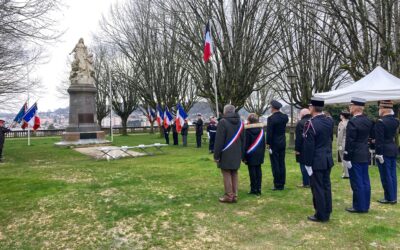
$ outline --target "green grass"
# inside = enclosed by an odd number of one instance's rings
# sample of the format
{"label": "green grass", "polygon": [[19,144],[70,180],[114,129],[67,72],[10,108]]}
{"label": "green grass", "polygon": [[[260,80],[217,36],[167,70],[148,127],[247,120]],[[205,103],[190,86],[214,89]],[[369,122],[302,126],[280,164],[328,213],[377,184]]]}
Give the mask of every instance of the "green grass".
{"label": "green grass", "polygon": [[[310,190],[295,188],[301,181],[299,168],[290,149],[287,153],[287,189],[282,192],[271,192],[272,178],[269,158],[263,166],[263,195],[259,198],[248,196],[249,182],[247,169],[244,165],[240,170],[239,202],[235,204],[219,204],[217,198],[223,193],[222,178],[205,146],[199,150],[194,147],[193,136],[189,137],[189,148],[170,146],[164,155],[111,161],[95,160],[67,148],[56,148],[52,145],[60,139],[54,138],[34,138],[30,147],[26,146],[26,139],[6,140],[5,153],[6,163],[0,165],[0,249],[108,249],[112,248],[133,249],[210,249],[226,249],[232,247],[236,249],[339,248],[398,248],[400,243],[400,205],[392,206],[379,205],[375,201],[383,195],[377,168],[370,168],[372,191],[372,205],[370,213],[356,215],[345,212],[344,208],[350,205],[352,194],[348,180],[341,180],[341,169],[336,165],[331,175],[333,192],[333,213],[330,223],[317,224],[306,221],[306,216],[313,213]],[[133,135],[125,137],[115,137],[115,145],[133,145],[163,141],[155,135]]]}

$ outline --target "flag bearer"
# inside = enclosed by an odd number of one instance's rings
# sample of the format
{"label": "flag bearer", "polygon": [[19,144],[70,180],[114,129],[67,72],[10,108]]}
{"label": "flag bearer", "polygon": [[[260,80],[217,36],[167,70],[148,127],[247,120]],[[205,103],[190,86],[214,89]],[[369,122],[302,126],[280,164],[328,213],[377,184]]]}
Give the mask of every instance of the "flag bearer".
{"label": "flag bearer", "polygon": [[397,203],[397,184],[396,161],[398,150],[395,140],[395,136],[397,136],[397,130],[399,126],[399,122],[393,114],[393,101],[379,101],[379,115],[381,118],[375,123],[375,137],[376,157],[381,179],[382,184],[384,191],[384,198],[377,201],[383,204],[393,204]]}
{"label": "flag bearer", "polygon": [[352,98],[350,106],[350,113],[354,116],[348,122],[346,133],[346,139],[343,159],[349,168],[349,174],[351,187],[353,191],[353,206],[345,210],[351,213],[367,213],[370,207],[371,189],[369,175],[368,171],[369,153],[368,139],[369,139],[373,126],[373,122],[365,115],[363,113],[366,100],[361,98]]}
{"label": "flag bearer", "polygon": [[10,129],[4,127],[5,123],[5,120],[1,118],[0,119],[0,162],[3,162],[3,154],[2,154],[4,142],[5,142],[5,134],[11,131]]}

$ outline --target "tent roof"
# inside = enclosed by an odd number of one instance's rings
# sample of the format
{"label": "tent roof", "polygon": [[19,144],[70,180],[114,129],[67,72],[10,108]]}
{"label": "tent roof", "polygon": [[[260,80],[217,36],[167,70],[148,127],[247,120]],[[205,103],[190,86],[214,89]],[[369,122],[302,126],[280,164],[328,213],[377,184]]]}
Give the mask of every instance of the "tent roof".
{"label": "tent roof", "polygon": [[400,100],[400,79],[394,76],[379,66],[370,73],[363,78],[350,85],[346,87],[331,91],[322,93],[315,94],[316,97],[324,98],[326,104],[330,104],[349,103],[352,97],[358,97],[366,99],[369,102],[383,100]]}

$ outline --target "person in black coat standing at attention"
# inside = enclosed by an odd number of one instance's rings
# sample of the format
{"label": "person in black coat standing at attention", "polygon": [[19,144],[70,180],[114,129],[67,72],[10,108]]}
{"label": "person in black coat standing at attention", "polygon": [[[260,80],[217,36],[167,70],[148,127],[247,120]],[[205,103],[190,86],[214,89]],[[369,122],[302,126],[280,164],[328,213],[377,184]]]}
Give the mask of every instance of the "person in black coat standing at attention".
{"label": "person in black coat standing at attention", "polygon": [[306,188],[310,188],[310,183],[309,176],[305,167],[304,156],[303,147],[304,137],[303,139],[304,126],[307,121],[311,119],[311,115],[309,109],[304,108],[300,112],[300,116],[299,114],[300,119],[297,124],[296,126],[295,135],[295,146],[296,162],[298,162],[299,163],[302,176],[302,183],[303,184],[298,187]]}
{"label": "person in black coat standing at attention", "polygon": [[373,122],[365,115],[363,113],[366,100],[359,98],[352,98],[350,108],[350,113],[354,116],[349,121],[347,126],[345,148],[343,155],[344,155],[344,163],[349,167],[349,176],[351,187],[353,191],[353,203],[351,208],[346,208],[346,211],[353,213],[367,213],[370,207],[371,192],[371,188],[368,170],[369,166],[368,165],[370,159],[368,142],[373,128]]}
{"label": "person in black coat standing at attention", "polygon": [[179,145],[178,138],[178,133],[176,128],[176,124],[175,121],[174,121],[171,126],[172,127],[173,137],[173,145]]}
{"label": "person in black coat standing at attention", "polygon": [[248,119],[248,123],[245,127],[245,151],[244,163],[248,165],[249,174],[250,178],[250,190],[249,194],[253,194],[258,196],[261,195],[262,171],[261,166],[264,162],[266,144],[265,141],[264,124],[259,122],[259,117],[255,114],[249,114]]}
{"label": "person in black coat standing at attention", "polygon": [[203,121],[200,113],[199,112],[197,121],[193,124],[195,124],[196,136],[196,138],[197,148],[201,148],[202,139],[203,131]]}
{"label": "person in black coat standing at attention", "polygon": [[279,190],[283,190],[285,185],[286,173],[285,161],[286,139],[286,125],[288,122],[288,116],[280,111],[282,104],[277,101],[273,100],[270,104],[271,104],[271,111],[272,115],[269,116],[267,120],[267,145],[270,155],[273,176],[274,178],[274,191]]}
{"label": "person in black coat standing at attention", "polygon": [[220,202],[227,203],[232,203],[237,202],[238,184],[238,170],[244,155],[245,137],[243,132],[244,128],[244,125],[239,116],[235,111],[235,107],[232,105],[226,105],[224,108],[224,112],[223,117],[218,124],[214,152],[214,160],[217,164],[218,168],[220,168],[223,176],[225,195],[218,199]]}
{"label": "person in black coat standing at attention", "polygon": [[188,121],[185,119],[184,123],[181,130],[182,139],[182,143],[185,148],[187,145],[187,139],[189,127],[188,125]]}
{"label": "person in black coat standing at attention", "polygon": [[3,153],[3,147],[5,140],[5,134],[11,131],[10,129],[4,127],[5,121],[5,120],[0,118],[0,162],[3,162],[3,156],[2,151]]}
{"label": "person in black coat standing at attention", "polygon": [[169,124],[167,127],[163,126],[164,135],[166,142],[166,144],[170,145],[169,144],[169,135],[171,128],[171,127]]}
{"label": "person in black coat standing at attention", "polygon": [[383,204],[397,204],[397,184],[396,161],[398,152],[398,148],[395,142],[395,139],[399,125],[399,121],[393,114],[393,102],[386,100],[379,102],[379,116],[381,117],[376,123],[374,128],[375,130],[375,137],[376,157],[381,179],[382,186],[384,190],[384,198],[377,201]]}
{"label": "person in black coat standing at attention", "polygon": [[333,120],[323,114],[324,101],[322,99],[313,97],[311,98],[310,111],[312,118],[305,123],[303,135],[304,139],[303,148],[303,155],[305,167],[310,177],[310,182],[313,198],[313,202],[315,210],[315,214],[308,217],[308,220],[316,222],[325,222],[329,221],[332,210],[332,199],[330,175],[332,168],[334,164],[332,155],[331,136],[333,132],[334,124]]}
{"label": "person in black coat standing at attention", "polygon": [[217,126],[215,121],[213,116],[212,118],[211,116],[209,125],[207,126],[207,130],[209,141],[209,151],[210,153],[214,153],[214,147],[216,135]]}

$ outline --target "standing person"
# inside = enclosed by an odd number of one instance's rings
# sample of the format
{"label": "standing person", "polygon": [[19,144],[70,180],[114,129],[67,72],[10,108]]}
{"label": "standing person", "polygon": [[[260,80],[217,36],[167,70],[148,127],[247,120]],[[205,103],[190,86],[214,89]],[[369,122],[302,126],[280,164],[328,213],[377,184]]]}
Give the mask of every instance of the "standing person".
{"label": "standing person", "polygon": [[244,132],[243,134],[244,125],[239,116],[235,111],[235,107],[229,104],[224,107],[224,112],[223,117],[218,124],[214,152],[214,159],[217,164],[218,168],[220,168],[223,176],[225,193],[219,200],[220,202],[227,203],[232,203],[237,202],[238,182],[238,170],[244,155]]}
{"label": "standing person", "polygon": [[309,176],[306,169],[305,170],[304,155],[303,149],[304,137],[303,139],[304,126],[307,121],[311,119],[311,115],[309,109],[302,109],[300,112],[299,116],[300,120],[298,122],[296,126],[295,135],[296,133],[295,142],[295,146],[296,162],[298,162],[299,163],[302,176],[302,185],[297,187],[307,188],[311,187],[310,186],[310,183]]}
{"label": "standing person", "polygon": [[195,123],[196,134],[196,138],[197,148],[201,148],[201,143],[203,132],[203,121],[200,113],[199,112],[197,121]]}
{"label": "standing person", "polygon": [[268,117],[267,122],[267,146],[269,150],[272,169],[274,180],[274,191],[279,190],[283,190],[285,185],[286,173],[285,161],[286,139],[286,125],[288,122],[288,116],[280,111],[282,104],[274,100],[270,102],[272,115]]}
{"label": "standing person", "polygon": [[375,137],[376,157],[381,179],[381,181],[384,191],[384,198],[377,201],[383,204],[397,204],[397,184],[396,161],[398,150],[397,146],[395,142],[395,138],[397,135],[397,130],[399,126],[399,122],[393,114],[393,101],[379,101],[379,115],[381,118],[376,122],[374,130],[375,130]]}
{"label": "standing person", "polygon": [[311,190],[313,197],[313,202],[315,210],[315,214],[308,217],[308,220],[316,222],[325,222],[329,221],[332,210],[332,199],[330,175],[331,169],[334,165],[331,148],[331,135],[333,132],[334,125],[333,120],[327,117],[322,113],[324,105],[324,101],[322,99],[313,97],[311,98],[310,111],[312,118],[305,124],[303,136],[304,136],[303,154],[305,167],[310,177]]}
{"label": "standing person", "polygon": [[186,120],[185,118],[184,123],[181,130],[182,140],[183,146],[186,147],[187,145],[187,140],[188,132],[189,128],[187,118]]}
{"label": "standing person", "polygon": [[259,119],[257,115],[252,113],[248,117],[248,123],[245,127],[245,149],[246,151],[244,159],[244,163],[248,165],[249,174],[250,178],[250,190],[249,194],[253,194],[258,196],[261,195],[262,171],[261,166],[264,162],[266,144],[265,143],[264,123],[259,123]]}
{"label": "standing person", "polygon": [[5,123],[5,120],[0,118],[0,162],[3,162],[3,156],[2,151],[3,153],[3,148],[5,140],[5,134],[11,131],[10,129],[4,127]]}
{"label": "standing person", "polygon": [[349,178],[348,167],[343,160],[343,155],[345,146],[346,136],[346,130],[348,122],[350,117],[350,113],[347,111],[342,111],[340,115],[340,120],[341,120],[338,126],[337,144],[337,148],[339,156],[341,160],[343,170],[342,177],[343,179],[347,179]]}
{"label": "standing person", "polygon": [[207,130],[209,141],[209,151],[210,153],[214,153],[214,147],[216,135],[217,126],[215,121],[214,119],[216,118],[212,117],[211,116],[209,125],[207,126]]}
{"label": "standing person", "polygon": [[179,145],[178,138],[178,134],[175,121],[174,121],[171,126],[172,127],[173,137],[173,145]]}
{"label": "standing person", "polygon": [[169,135],[171,128],[171,126],[169,125],[166,127],[163,126],[164,135],[166,142],[166,144],[170,145],[169,144]]}
{"label": "standing person", "polygon": [[351,187],[353,191],[353,203],[351,208],[346,208],[346,211],[353,213],[367,213],[370,207],[371,189],[368,171],[369,153],[368,140],[374,123],[365,115],[363,113],[366,100],[359,98],[352,98],[350,106],[350,113],[354,116],[348,122],[346,134],[346,138],[344,154],[344,159],[343,159],[349,168],[349,175]]}

